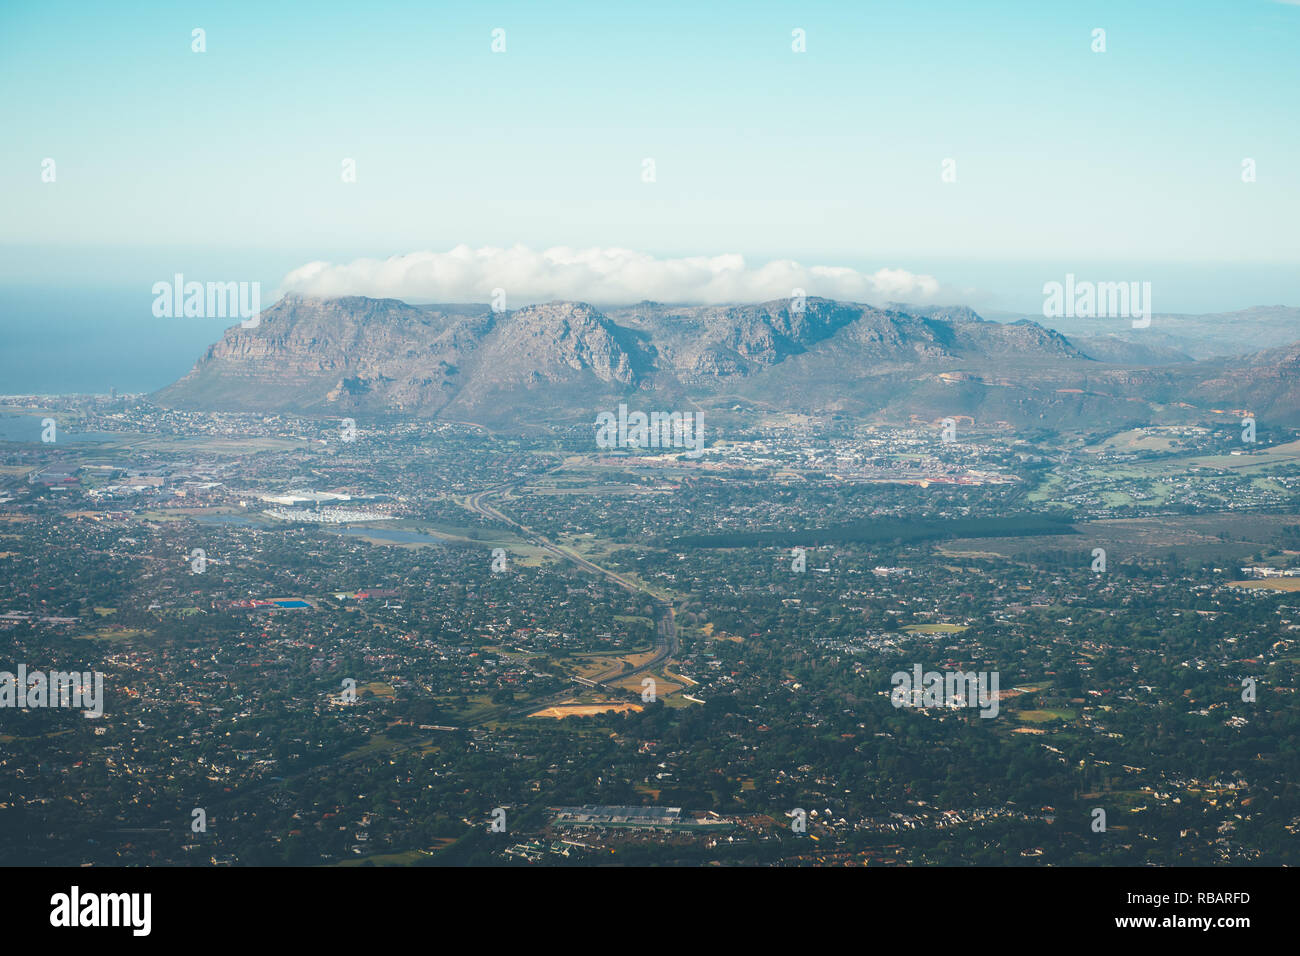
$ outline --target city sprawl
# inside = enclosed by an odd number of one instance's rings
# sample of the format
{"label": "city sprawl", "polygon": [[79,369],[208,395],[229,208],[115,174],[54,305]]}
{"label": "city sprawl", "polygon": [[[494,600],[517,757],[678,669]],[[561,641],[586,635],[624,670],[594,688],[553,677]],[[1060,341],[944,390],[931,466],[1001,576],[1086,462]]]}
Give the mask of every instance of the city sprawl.
{"label": "city sprawl", "polygon": [[[1230,407],[1164,426],[1041,428],[956,416],[891,423],[829,413],[779,413],[718,403],[696,418],[701,444],[599,440],[601,406],[586,419],[511,430],[393,415],[349,419],[173,410],[133,396],[5,399],[0,480],[0,856],[67,865],[760,863],[765,864],[1294,864],[1300,861],[1300,713],[1295,696],[1300,647],[1300,431],[1258,423]],[[102,715],[56,698],[18,699],[18,671],[100,677]]]}

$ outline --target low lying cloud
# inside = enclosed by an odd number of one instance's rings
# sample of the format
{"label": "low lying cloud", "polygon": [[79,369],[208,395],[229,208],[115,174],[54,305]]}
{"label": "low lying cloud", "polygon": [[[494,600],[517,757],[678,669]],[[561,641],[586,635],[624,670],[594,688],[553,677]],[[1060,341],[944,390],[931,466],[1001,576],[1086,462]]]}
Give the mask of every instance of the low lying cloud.
{"label": "low lying cloud", "polygon": [[282,282],[281,292],[324,297],[351,295],[395,298],[410,302],[466,303],[491,301],[494,289],[504,289],[510,307],[558,299],[584,301],[606,305],[634,303],[643,300],[677,303],[753,302],[788,297],[798,288],[808,295],[876,304],[890,301],[931,302],[940,291],[940,283],[931,276],[914,274],[900,269],[882,269],[870,274],[846,267],[805,266],[791,260],[778,260],[753,268],[737,253],[710,257],[661,258],[621,248],[572,249],[560,246],[538,252],[525,247],[472,249],[461,244],[447,252],[420,251],[383,260],[359,259],[347,264],[312,262],[290,272]]}

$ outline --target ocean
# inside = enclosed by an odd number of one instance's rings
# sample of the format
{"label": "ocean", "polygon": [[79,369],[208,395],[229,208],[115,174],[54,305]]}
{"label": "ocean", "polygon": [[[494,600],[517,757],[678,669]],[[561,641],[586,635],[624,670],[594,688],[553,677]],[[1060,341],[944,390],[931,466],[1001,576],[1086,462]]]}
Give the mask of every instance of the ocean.
{"label": "ocean", "polygon": [[109,285],[90,288],[0,284],[0,394],[108,393],[114,386],[121,393],[153,391],[183,376],[211,343],[219,340],[226,326],[237,323],[224,319],[162,319],[153,317],[149,285]]}

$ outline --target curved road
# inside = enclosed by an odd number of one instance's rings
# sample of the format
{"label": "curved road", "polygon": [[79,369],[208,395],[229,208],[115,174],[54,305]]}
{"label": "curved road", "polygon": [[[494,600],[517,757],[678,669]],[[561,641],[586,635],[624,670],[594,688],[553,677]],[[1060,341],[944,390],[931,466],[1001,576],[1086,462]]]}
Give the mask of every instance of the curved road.
{"label": "curved road", "polygon": [[[560,547],[544,536],[504,514],[487,500],[512,489],[521,482],[516,481],[491,488],[468,497],[464,503],[467,508],[479,515],[506,523],[531,543],[557,558],[573,563],[582,569],[603,576],[631,592],[645,595],[651,599],[656,610],[656,651],[651,658],[639,666],[612,668],[589,679],[574,678],[575,682],[588,686],[603,686],[613,679],[623,679],[656,668],[674,656],[679,650],[672,604],[658,597],[641,585],[622,575],[599,566],[570,549]],[[536,701],[529,709],[537,707]]]}

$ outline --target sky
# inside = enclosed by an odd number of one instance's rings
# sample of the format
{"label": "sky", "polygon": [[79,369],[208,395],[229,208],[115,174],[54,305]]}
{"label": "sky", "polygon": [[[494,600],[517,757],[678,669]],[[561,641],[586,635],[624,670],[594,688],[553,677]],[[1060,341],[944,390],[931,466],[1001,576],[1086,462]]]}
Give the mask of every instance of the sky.
{"label": "sky", "polygon": [[[691,272],[678,262],[741,256],[745,279],[726,288],[761,290],[745,276],[775,262],[853,270],[860,287],[881,297],[901,290],[895,281],[872,287],[874,275],[914,275],[914,297],[967,301],[987,309],[1035,309],[1044,282],[1071,272],[1101,280],[1153,280],[1157,311],[1206,312],[1265,304],[1300,305],[1300,4],[1265,0],[981,2],[949,0],[837,3],[226,3],[2,4],[0,16],[0,336],[37,290],[114,288],[147,318],[151,283],[183,271],[188,278],[257,281],[279,293],[305,273],[346,284],[379,261],[391,277],[417,258],[487,248],[488,268],[449,282],[443,298],[488,301],[494,257],[515,250],[619,250],[631,264],[652,258],[657,275]],[[395,280],[377,291],[409,296],[412,284]],[[343,160],[355,161],[355,182],[342,182]],[[792,30],[804,30],[806,52],[793,51]],[[194,28],[203,29],[206,52],[192,51]],[[42,182],[44,160],[55,160],[55,182]],[[1255,182],[1242,182],[1244,160],[1254,160]],[[505,52],[492,52],[495,29],[504,30]],[[1094,52],[1094,29],[1105,30],[1105,52]],[[679,290],[688,299],[702,286],[692,279]]]}

